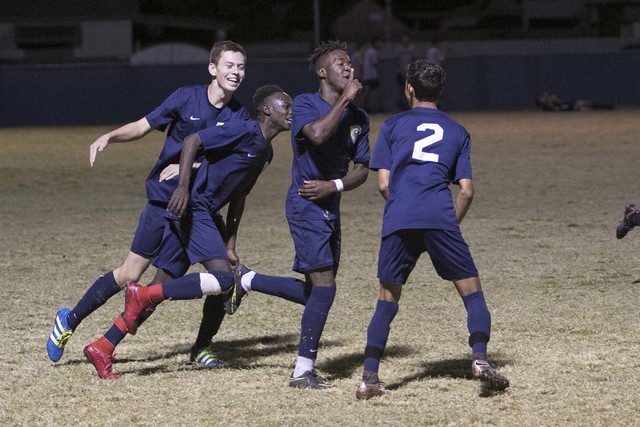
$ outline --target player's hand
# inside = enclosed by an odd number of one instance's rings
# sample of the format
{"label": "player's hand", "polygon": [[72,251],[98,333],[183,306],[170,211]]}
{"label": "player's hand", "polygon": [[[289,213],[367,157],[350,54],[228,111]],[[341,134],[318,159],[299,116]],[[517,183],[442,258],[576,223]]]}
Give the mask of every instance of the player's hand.
{"label": "player's hand", "polygon": [[240,260],[237,254],[236,253],[235,248],[227,248],[227,255],[231,266],[234,271],[240,264]]}
{"label": "player's hand", "polygon": [[352,68],[348,79],[343,91],[343,96],[350,102],[354,100],[357,94],[363,90],[363,87],[359,80],[354,78],[354,69]]}
{"label": "player's hand", "polygon": [[303,197],[309,200],[316,200],[324,198],[336,192],[337,192],[336,184],[332,181],[314,180],[304,181],[304,185],[298,189],[298,194]]}
{"label": "player's hand", "polygon": [[172,195],[169,203],[167,209],[173,216],[180,217],[185,213],[188,207],[190,199],[188,189],[178,186]]}
{"label": "player's hand", "polygon": [[165,180],[169,180],[179,175],[179,164],[171,164],[169,165],[163,169],[160,175],[159,180],[161,182]]}
{"label": "player's hand", "polygon": [[98,152],[103,151],[107,146],[109,142],[109,138],[107,135],[103,135],[90,145],[90,166],[93,166]]}

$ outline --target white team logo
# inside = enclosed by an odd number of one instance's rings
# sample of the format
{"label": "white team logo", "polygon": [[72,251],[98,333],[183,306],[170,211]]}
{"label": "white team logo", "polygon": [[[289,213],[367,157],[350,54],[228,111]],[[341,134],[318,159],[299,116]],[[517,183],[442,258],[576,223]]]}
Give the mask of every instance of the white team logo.
{"label": "white team logo", "polygon": [[217,122],[216,125],[217,127],[224,126],[225,122]]}
{"label": "white team logo", "polygon": [[357,125],[354,125],[350,126],[350,134],[352,142],[355,143],[359,135],[361,134],[362,130],[361,126]]}
{"label": "white team logo", "polygon": [[196,117],[192,115],[191,115],[189,119],[193,121],[197,121],[200,120],[200,117]]}

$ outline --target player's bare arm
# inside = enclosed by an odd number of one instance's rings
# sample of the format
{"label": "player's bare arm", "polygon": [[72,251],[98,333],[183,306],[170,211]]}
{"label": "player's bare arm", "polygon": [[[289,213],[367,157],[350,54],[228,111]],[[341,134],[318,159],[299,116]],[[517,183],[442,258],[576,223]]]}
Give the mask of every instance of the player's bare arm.
{"label": "player's bare arm", "polygon": [[460,224],[465,216],[472,202],[474,196],[474,192],[473,183],[471,179],[461,179],[459,182],[460,189],[457,196],[455,201],[454,206],[456,217],[458,224]]}
{"label": "player's bare arm", "polygon": [[244,210],[246,198],[246,193],[231,200],[228,205],[226,225],[227,233],[226,249],[230,264],[234,269],[240,264],[240,260],[236,252],[236,243],[239,226]]}
{"label": "player's bare arm", "polygon": [[[161,171],[159,178],[160,182],[171,179],[179,175],[179,164],[170,164]],[[192,169],[198,169],[201,163],[197,162],[193,162]]]}
{"label": "player's bare arm", "polygon": [[129,123],[115,130],[103,135],[91,144],[90,149],[90,166],[93,166],[98,152],[100,152],[104,150],[110,142],[127,142],[136,140],[141,138],[147,134],[153,129],[145,117],[137,121]]}
{"label": "player's bare arm", "polygon": [[298,190],[298,194],[310,200],[316,200],[324,198],[339,191],[346,191],[354,189],[358,187],[365,182],[368,176],[368,162],[363,163],[354,163],[353,167],[341,180],[343,184],[343,189],[339,190],[336,183],[333,181],[313,180],[305,181],[303,186]]}
{"label": "player's bare arm", "polygon": [[387,200],[389,193],[389,184],[390,170],[384,169],[378,169],[378,177],[377,182],[378,186],[378,190],[385,200]]}
{"label": "player's bare arm", "polygon": [[178,185],[172,196],[167,208],[172,215],[180,217],[185,213],[190,201],[189,186],[192,173],[192,166],[195,160],[198,150],[201,145],[201,140],[199,134],[195,133],[185,137],[180,158],[180,164],[179,169],[185,172],[179,175]]}
{"label": "player's bare arm", "polygon": [[341,95],[326,114],[314,121],[309,123],[302,128],[302,132],[307,139],[314,145],[320,145],[327,141],[337,128],[342,114],[347,107],[354,99],[358,92],[362,90],[362,85],[358,80],[353,78],[353,72],[351,72]]}

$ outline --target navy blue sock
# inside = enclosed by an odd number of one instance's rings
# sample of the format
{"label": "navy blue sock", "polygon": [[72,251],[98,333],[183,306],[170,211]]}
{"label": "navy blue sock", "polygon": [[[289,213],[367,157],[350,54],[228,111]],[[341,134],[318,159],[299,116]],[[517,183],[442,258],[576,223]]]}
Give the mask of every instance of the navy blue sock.
{"label": "navy blue sock", "polygon": [[202,298],[203,294],[200,284],[200,273],[192,273],[168,282],[162,285],[163,294],[165,299],[178,300],[182,300]]}
{"label": "navy blue sock", "polygon": [[123,313],[121,313],[110,328],[104,335],[105,339],[107,339],[114,347],[118,345],[126,335],[127,333],[126,327],[123,320]]}
{"label": "navy blue sock", "polygon": [[477,291],[462,298],[467,312],[467,324],[470,335],[468,340],[474,355],[480,354],[486,356],[487,350],[487,344],[490,338],[491,324],[491,316],[489,311],[482,291]]}
{"label": "navy blue sock", "polygon": [[336,290],[336,286],[313,286],[310,296],[303,312],[301,323],[301,337],[299,346],[298,355],[309,359],[316,360],[317,352],[319,345],[320,337],[324,328],[329,312],[335,298]]}
{"label": "navy blue sock", "polygon": [[378,300],[375,312],[370,322],[367,333],[367,342],[365,350],[364,366],[363,367],[365,371],[378,372],[380,361],[383,355],[386,345],[390,330],[390,326],[394,318],[398,311],[399,307],[397,302]]}
{"label": "navy blue sock", "polygon": [[114,278],[113,272],[111,271],[99,277],[87,291],[72,310],[67,319],[69,327],[73,330],[81,323],[81,321],[102,305],[112,296],[119,292],[121,289]]}
{"label": "navy blue sock", "polygon": [[287,277],[269,276],[260,274],[256,274],[251,281],[251,290],[270,295],[282,298],[295,303],[306,305],[309,298],[310,291],[308,292],[304,281],[295,278]]}
{"label": "navy blue sock", "polygon": [[[203,294],[201,286],[201,273],[192,273],[171,281],[162,285],[163,294],[165,299],[181,300],[202,298]],[[234,274],[231,272],[209,271],[208,273],[214,276],[220,285],[222,291],[228,290],[233,286],[234,280]]]}
{"label": "navy blue sock", "polygon": [[220,295],[208,295],[205,299],[203,306],[203,314],[197,337],[193,347],[192,348],[192,352],[197,352],[208,347],[212,339],[217,333],[226,313],[224,307],[225,297]]}

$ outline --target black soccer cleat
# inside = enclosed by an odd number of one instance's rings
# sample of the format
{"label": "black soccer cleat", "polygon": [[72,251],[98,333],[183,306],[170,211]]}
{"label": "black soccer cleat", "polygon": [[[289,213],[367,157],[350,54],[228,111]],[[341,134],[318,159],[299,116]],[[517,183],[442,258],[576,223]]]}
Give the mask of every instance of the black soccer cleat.
{"label": "black soccer cleat", "polygon": [[624,238],[631,229],[635,227],[634,220],[636,215],[640,214],[640,210],[638,208],[635,204],[630,204],[625,207],[624,214],[623,218],[618,225],[616,231],[616,238],[620,239]]}
{"label": "black soccer cleat", "polygon": [[246,296],[248,292],[244,290],[241,284],[241,280],[244,275],[252,271],[245,264],[240,264],[236,269],[234,273],[234,284],[230,291],[229,298],[225,302],[225,312],[230,315],[234,314],[239,307],[242,301]]}
{"label": "black soccer cleat", "polygon": [[302,389],[307,389],[322,390],[334,388],[335,386],[329,383],[324,379],[318,375],[314,368],[314,370],[304,372],[300,377],[294,377],[292,372],[289,382],[289,386],[292,387]]}

